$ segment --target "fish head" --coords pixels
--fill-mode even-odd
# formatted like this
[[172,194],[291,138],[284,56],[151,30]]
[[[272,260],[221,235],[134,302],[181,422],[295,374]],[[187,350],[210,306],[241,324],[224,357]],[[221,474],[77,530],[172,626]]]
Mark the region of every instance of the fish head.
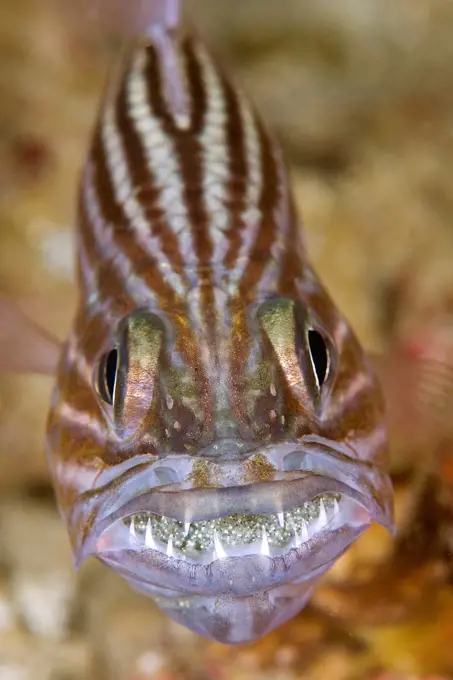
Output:
[[229,303],[216,327],[214,315],[201,334],[193,318],[174,310],[133,309],[104,334],[89,327],[80,335],[79,348],[86,360],[87,378],[81,383],[80,366],[70,369],[69,348],[63,360],[49,423],[49,453],[59,501],[68,525],[77,562],[92,554],[124,576],[134,587],[150,595],[171,617],[204,635],[231,644],[260,637],[287,620],[303,607],[318,579],[374,520],[392,529],[391,485],[386,470],[386,435],[383,404],[378,385],[357,339],[326,295],[311,298],[300,294]]

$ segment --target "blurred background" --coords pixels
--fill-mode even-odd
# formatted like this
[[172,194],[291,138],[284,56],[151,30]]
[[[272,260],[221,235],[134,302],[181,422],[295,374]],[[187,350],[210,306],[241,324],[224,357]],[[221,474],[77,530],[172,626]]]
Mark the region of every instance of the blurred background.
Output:
[[[244,84],[268,123],[279,136],[292,171],[293,189],[306,226],[309,250],[319,273],[366,347],[384,354],[417,342],[433,356],[453,360],[453,204],[453,2],[445,0],[187,0],[187,14],[236,79]],[[399,537],[395,542],[374,527],[341,559],[319,587],[308,610],[259,643],[231,649],[201,639],[169,621],[111,572],[92,561],[74,573],[66,533],[54,506],[43,450],[45,420],[52,380],[42,377],[0,376],[0,680],[255,680],[360,680],[436,680],[453,677],[453,448],[445,438],[431,450],[408,441],[391,450]],[[32,317],[64,339],[75,305],[72,229],[77,180],[108,67],[119,48],[117,25],[88,0],[4,0],[0,5],[0,290],[16,298]]]

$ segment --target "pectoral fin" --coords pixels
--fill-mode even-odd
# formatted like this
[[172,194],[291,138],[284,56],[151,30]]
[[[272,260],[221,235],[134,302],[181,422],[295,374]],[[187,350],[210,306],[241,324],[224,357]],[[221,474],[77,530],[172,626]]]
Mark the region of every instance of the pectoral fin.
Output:
[[[408,347],[399,348],[383,356],[375,355],[370,358],[383,389],[386,402],[391,444],[393,447],[419,450],[426,446],[433,451],[441,441],[448,440],[453,442],[453,343],[451,348],[435,354]],[[430,452],[425,447],[426,455]]]
[[61,343],[41,327],[26,316],[15,302],[0,294],[0,372],[9,372],[53,374],[56,370],[61,350]]
[[[421,540],[422,548],[418,550],[418,562],[427,559],[427,545],[437,545],[437,556],[441,561],[453,546],[453,344],[451,332],[445,333],[436,332],[424,335],[415,342],[406,345],[386,356],[374,356],[372,360],[383,387],[386,400],[390,435],[390,453],[396,489],[402,472],[410,486],[411,503],[405,512],[397,513],[397,541],[393,558],[394,563],[410,562],[414,565],[417,560],[416,552]],[[450,572],[452,568],[451,557],[447,561]]]

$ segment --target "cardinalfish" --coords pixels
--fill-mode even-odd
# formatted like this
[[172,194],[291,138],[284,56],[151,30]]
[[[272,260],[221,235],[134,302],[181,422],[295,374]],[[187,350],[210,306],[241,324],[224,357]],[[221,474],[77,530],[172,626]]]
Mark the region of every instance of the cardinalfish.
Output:
[[[383,396],[372,366],[352,330],[323,287],[308,258],[281,151],[245,94],[232,84],[198,37],[181,26],[178,3],[168,3],[127,51],[104,96],[81,180],[77,227],[79,303],[71,333],[60,354],[48,423],[47,452],[59,506],[66,522],[77,565],[92,554],[156,602],[170,617],[203,635],[230,644],[257,639],[302,610],[318,580],[373,521],[393,530],[392,490],[387,467],[387,431]],[[49,369],[51,339],[46,336],[40,371]]]

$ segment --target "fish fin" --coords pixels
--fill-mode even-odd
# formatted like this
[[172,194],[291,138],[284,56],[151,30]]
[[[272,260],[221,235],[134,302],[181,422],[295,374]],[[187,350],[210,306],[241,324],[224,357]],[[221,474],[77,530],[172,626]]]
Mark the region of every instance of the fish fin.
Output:
[[[130,42],[134,46],[138,40],[148,42],[159,54],[161,87],[166,101],[175,119],[182,128],[187,127],[190,122],[190,102],[186,88],[179,50],[175,49],[183,35],[182,0],[140,0],[128,3],[123,0],[90,0],[90,18],[106,32],[112,31],[126,43]],[[116,97],[124,73],[123,69],[129,60],[129,51],[125,49],[124,60],[119,60],[118,67],[110,81],[106,93],[107,99]],[[89,0],[81,0],[82,6]],[[80,9],[80,1],[77,5],[78,13]],[[69,9],[76,3],[72,3],[67,7]]]
[[148,16],[148,21],[152,23],[157,23],[169,29],[174,29],[181,23],[181,8],[182,0],[167,0],[163,3],[162,0],[152,0],[149,3]]
[[181,0],[81,0],[77,3],[65,0],[65,5],[70,13],[79,23],[83,21],[85,25],[91,24],[98,27],[103,31],[112,31],[122,36],[132,37],[149,32],[153,32],[156,28],[170,31],[179,27],[182,21]]
[[400,347],[384,355],[371,355],[370,359],[383,388],[386,404],[390,435],[391,447],[420,451],[424,446],[433,451],[444,441],[453,441],[453,347],[436,353],[428,352],[419,345],[412,344]]
[[0,372],[54,374],[56,369],[61,351],[61,343],[27,316],[14,301],[0,294]]

